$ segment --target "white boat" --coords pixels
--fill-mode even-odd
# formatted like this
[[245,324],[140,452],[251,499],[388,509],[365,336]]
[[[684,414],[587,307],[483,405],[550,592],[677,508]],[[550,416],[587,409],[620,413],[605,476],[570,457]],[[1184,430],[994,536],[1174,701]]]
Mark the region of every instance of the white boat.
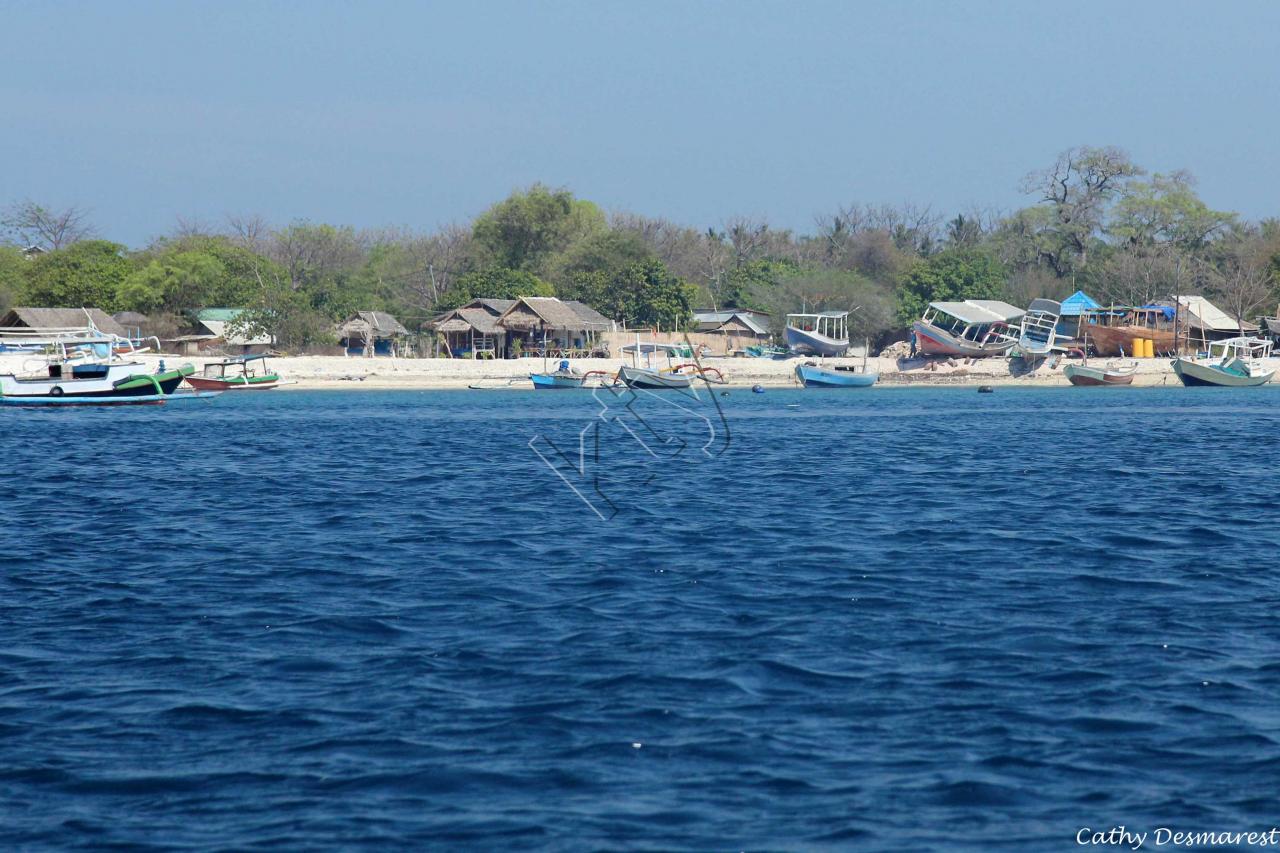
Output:
[[1185,386],[1252,387],[1264,385],[1271,381],[1276,370],[1263,364],[1262,359],[1270,359],[1273,345],[1269,340],[1250,337],[1239,337],[1210,343],[1207,358],[1178,357],[1172,363],[1175,373]]
[[1054,300],[1038,298],[1033,300],[1021,320],[1018,341],[1018,348],[1024,355],[1039,356],[1049,355],[1056,347],[1057,327],[1061,311],[1061,304]]
[[829,311],[813,314],[787,314],[786,319],[785,337],[787,343],[793,351],[803,354],[830,357],[842,356],[850,346],[847,311]]
[[919,353],[930,356],[981,357],[1005,354],[1018,341],[1015,324],[1025,315],[1022,310],[998,300],[968,300],[960,302],[932,302],[920,319],[912,325]]
[[650,390],[670,390],[691,388],[694,376],[673,371],[662,371],[649,368],[632,367],[623,365],[618,371],[617,380],[629,387]]

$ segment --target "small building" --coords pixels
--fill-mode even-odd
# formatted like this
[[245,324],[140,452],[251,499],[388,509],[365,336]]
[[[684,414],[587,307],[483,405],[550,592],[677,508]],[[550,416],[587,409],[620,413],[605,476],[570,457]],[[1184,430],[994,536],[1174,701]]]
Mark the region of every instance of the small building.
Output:
[[1179,331],[1179,338],[1200,349],[1207,348],[1209,343],[1243,335],[1251,335],[1258,332],[1259,328],[1256,324],[1234,318],[1214,305],[1202,296],[1183,295],[1175,298],[1179,317],[1178,322],[1184,331]]
[[772,337],[769,330],[770,317],[767,313],[746,309],[727,308],[722,310],[703,309],[694,311],[694,331],[710,334],[724,335],[726,351],[739,350],[766,342]]
[[209,308],[194,313],[192,325],[184,334],[164,342],[167,348],[181,355],[255,355],[268,353],[276,344],[275,336],[246,334],[239,331],[229,332],[228,328],[246,309]]
[[104,334],[127,337],[126,329],[113,318],[100,309],[94,308],[46,308],[16,307],[5,313],[0,319],[0,329],[7,330],[70,331],[82,331],[91,327]]
[[462,357],[469,354],[480,358],[506,358],[506,330],[497,325],[498,318],[510,308],[516,304],[516,300],[498,299],[478,299],[440,315],[427,325],[442,336],[447,356]]
[[599,334],[613,329],[613,322],[583,303],[576,301],[564,301],[554,297],[521,297],[498,318],[496,325],[506,331],[509,351],[514,349],[518,341],[522,353],[542,353],[545,349],[548,353],[568,357],[588,355],[599,349]]
[[1101,306],[1091,297],[1079,289],[1073,294],[1062,301],[1057,328],[1057,334],[1075,339],[1079,337],[1079,331],[1080,319],[1086,312],[1098,310]]
[[341,345],[348,356],[391,356],[407,354],[409,331],[393,316],[385,312],[368,311],[356,313],[337,327]]

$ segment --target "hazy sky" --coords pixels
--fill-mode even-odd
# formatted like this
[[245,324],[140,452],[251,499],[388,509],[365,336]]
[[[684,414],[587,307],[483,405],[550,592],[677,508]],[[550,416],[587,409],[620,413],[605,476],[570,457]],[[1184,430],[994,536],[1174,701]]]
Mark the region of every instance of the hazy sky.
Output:
[[1278,214],[1280,2],[1255,2],[727,2],[454,3],[68,2],[0,0],[0,206],[21,199],[87,207],[102,234],[135,246],[171,229],[177,216],[216,222],[229,213],[420,228],[470,218],[514,188],[538,181],[565,187],[612,210],[627,209],[705,227],[736,214],[764,216],[777,225],[810,231],[814,215],[852,201],[929,203],[948,212],[976,205],[1009,209],[1029,202],[1017,189],[1020,178],[1072,144],[1119,145],[1150,170],[1191,169],[1208,204],[1256,217]]

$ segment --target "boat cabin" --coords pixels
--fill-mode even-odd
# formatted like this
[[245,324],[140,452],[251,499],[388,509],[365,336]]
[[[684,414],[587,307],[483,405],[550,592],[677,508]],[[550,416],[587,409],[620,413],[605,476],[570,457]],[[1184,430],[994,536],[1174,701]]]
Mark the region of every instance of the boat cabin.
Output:
[[817,334],[829,339],[847,342],[849,338],[848,321],[848,311],[828,311],[814,314],[803,313],[786,315],[786,326],[799,331]]
[[1025,313],[1020,309],[998,300],[968,300],[961,302],[930,302],[920,321],[946,332],[953,336],[976,344],[984,341],[995,328],[1007,326],[1019,320]]
[[1208,351],[1209,360],[1220,361],[1225,361],[1236,359],[1247,361],[1270,358],[1273,346],[1272,342],[1266,339],[1250,337],[1238,337],[1230,339],[1215,341],[1209,344]]
[[267,355],[247,355],[205,365],[202,372],[202,377],[210,379],[236,379],[241,377],[250,378],[271,375],[266,363]]

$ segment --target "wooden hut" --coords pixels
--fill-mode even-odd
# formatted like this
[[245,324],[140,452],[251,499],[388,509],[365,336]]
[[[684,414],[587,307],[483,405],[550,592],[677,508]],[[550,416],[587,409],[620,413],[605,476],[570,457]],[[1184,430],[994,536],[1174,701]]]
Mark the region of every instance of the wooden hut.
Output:
[[98,308],[46,308],[18,307],[10,310],[0,318],[0,330],[19,332],[30,330],[39,332],[82,331],[92,327],[105,334],[127,337],[126,329],[108,314]]
[[506,330],[512,349],[519,340],[521,352],[531,354],[546,354],[558,357],[580,357],[589,355],[598,348],[598,334],[613,329],[613,323],[590,307],[578,301],[563,301],[554,297],[522,297],[498,319],[497,325]]
[[729,309],[719,310],[698,310],[694,312],[694,330],[699,332],[725,336],[725,352],[765,343],[771,338],[769,330],[770,317],[765,313],[747,309]]
[[516,304],[516,300],[494,299],[478,299],[438,316],[427,326],[442,335],[447,356],[460,357],[470,354],[480,358],[506,358],[506,330],[497,325],[498,318],[507,310]]
[[347,355],[381,356],[407,355],[409,332],[394,316],[384,312],[367,311],[357,313],[342,323],[338,328],[339,340]]
[[194,315],[192,325],[184,334],[163,342],[166,349],[182,355],[255,355],[269,352],[276,342],[274,336],[246,334],[242,332],[232,332],[227,329],[246,309],[209,308],[198,311]]

